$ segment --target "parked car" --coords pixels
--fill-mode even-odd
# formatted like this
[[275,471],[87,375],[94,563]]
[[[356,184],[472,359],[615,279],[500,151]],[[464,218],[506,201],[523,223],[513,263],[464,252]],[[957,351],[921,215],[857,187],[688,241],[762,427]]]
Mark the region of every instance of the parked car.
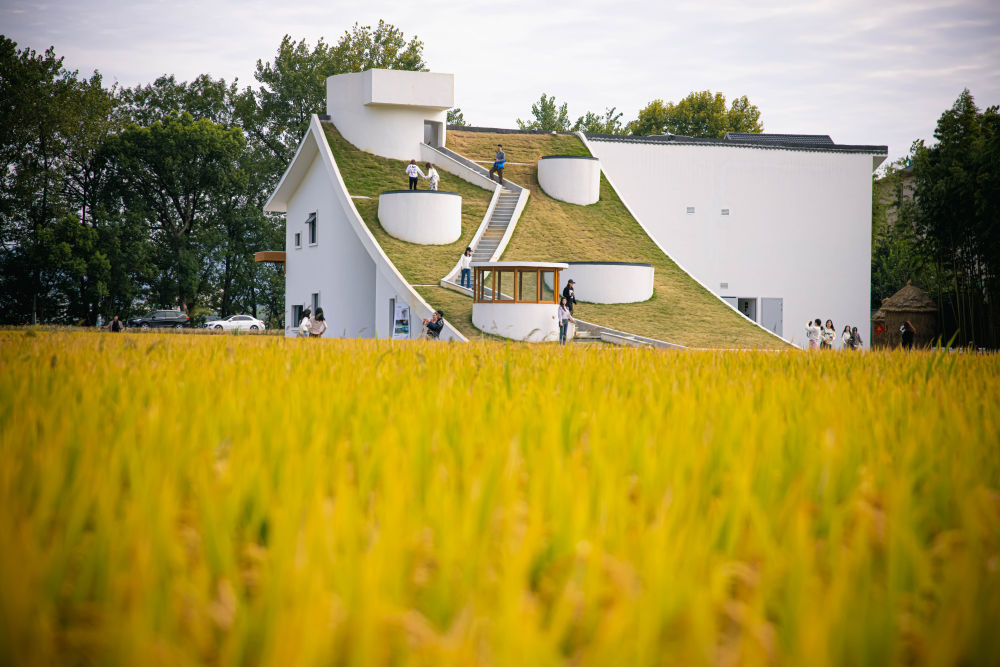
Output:
[[191,326],[191,318],[185,313],[179,310],[155,310],[143,316],[129,320],[128,326],[144,329],[157,328],[174,328],[178,329]]
[[206,323],[205,327],[211,329],[234,330],[263,330],[267,328],[263,321],[248,315],[234,315],[224,319],[211,320]]

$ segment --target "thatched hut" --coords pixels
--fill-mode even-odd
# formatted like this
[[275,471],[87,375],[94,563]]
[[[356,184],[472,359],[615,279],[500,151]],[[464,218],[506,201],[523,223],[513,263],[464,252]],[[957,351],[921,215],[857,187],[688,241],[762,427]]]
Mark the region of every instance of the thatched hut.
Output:
[[915,347],[924,347],[933,343],[937,336],[938,309],[936,305],[926,293],[908,281],[906,285],[892,296],[883,300],[881,307],[872,317],[872,347],[896,348],[901,345],[900,328],[904,321],[910,321],[916,330],[914,343]]

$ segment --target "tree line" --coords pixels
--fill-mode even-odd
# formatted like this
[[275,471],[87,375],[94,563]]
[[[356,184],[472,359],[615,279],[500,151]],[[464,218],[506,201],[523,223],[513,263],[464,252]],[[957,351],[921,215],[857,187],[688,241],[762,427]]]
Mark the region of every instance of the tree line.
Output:
[[938,305],[942,337],[961,345],[972,344],[993,348],[1000,347],[1000,114],[996,105],[981,110],[967,88],[938,120],[934,136],[938,143],[927,145],[921,140],[914,142],[908,155],[889,165],[875,183],[872,232],[872,305],[874,309],[909,281],[928,292]]
[[193,317],[207,313],[249,312],[281,327],[283,321],[284,277],[280,267],[253,262],[254,251],[284,248],[284,226],[280,217],[263,213],[263,205],[290,161],[312,114],[325,112],[325,80],[329,75],[375,68],[423,70],[423,43],[381,20],[376,27],[355,25],[331,45],[321,39],[312,47],[285,35],[272,61],[257,60],[253,87],[202,75],[186,83],[169,74],[133,88],[105,85],[99,71],[87,77],[67,68],[51,47],[42,54],[0,36],[0,323],[48,322],[90,324],[117,314],[126,317],[142,309],[179,307]]
[[643,136],[663,134],[675,134],[694,137],[721,138],[728,132],[763,132],[760,109],[744,95],[734,99],[728,105],[724,94],[705,90],[692,92],[677,103],[655,99],[639,111],[636,120],[622,122],[623,114],[614,107],[607,107],[603,113],[589,111],[571,123],[567,103],[558,104],[555,97],[542,93],[538,101],[531,106],[531,120],[516,119],[519,129],[565,132],[569,131],[602,134]]

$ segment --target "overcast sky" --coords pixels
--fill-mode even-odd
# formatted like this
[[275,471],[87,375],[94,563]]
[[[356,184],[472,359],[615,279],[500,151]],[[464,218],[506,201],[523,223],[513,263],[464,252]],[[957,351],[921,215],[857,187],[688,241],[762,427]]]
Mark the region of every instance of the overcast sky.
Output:
[[731,98],[745,94],[761,109],[765,132],[830,134],[837,143],[889,145],[890,159],[905,154],[914,138],[932,139],[937,118],[968,86],[981,108],[1000,103],[1000,3],[996,0],[850,0],[758,2],[747,0],[688,0],[674,3],[643,0],[556,2],[514,0],[507,2],[428,0],[421,2],[388,1],[214,0],[131,1],[93,0],[0,0],[0,31],[22,46],[42,50],[53,45],[70,69],[101,72],[107,81],[129,86],[149,82],[166,72],[186,81],[202,73],[250,84],[257,59],[272,60],[284,33],[313,44],[320,36],[333,43],[356,22],[375,25],[382,18],[425,43],[425,60],[432,71],[455,73],[456,101],[470,124],[514,128],[516,118],[529,118],[531,105],[543,91],[568,104],[571,118],[615,105],[629,121],[653,98],[674,102],[694,90],[711,89]]

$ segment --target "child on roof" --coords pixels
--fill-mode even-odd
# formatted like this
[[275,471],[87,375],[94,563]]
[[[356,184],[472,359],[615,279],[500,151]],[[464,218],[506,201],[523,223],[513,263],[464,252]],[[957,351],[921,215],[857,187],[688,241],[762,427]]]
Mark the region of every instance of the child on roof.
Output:
[[426,178],[417,165],[415,160],[411,159],[410,163],[406,168],[406,173],[409,178],[409,190],[417,190],[418,176],[421,177]]

